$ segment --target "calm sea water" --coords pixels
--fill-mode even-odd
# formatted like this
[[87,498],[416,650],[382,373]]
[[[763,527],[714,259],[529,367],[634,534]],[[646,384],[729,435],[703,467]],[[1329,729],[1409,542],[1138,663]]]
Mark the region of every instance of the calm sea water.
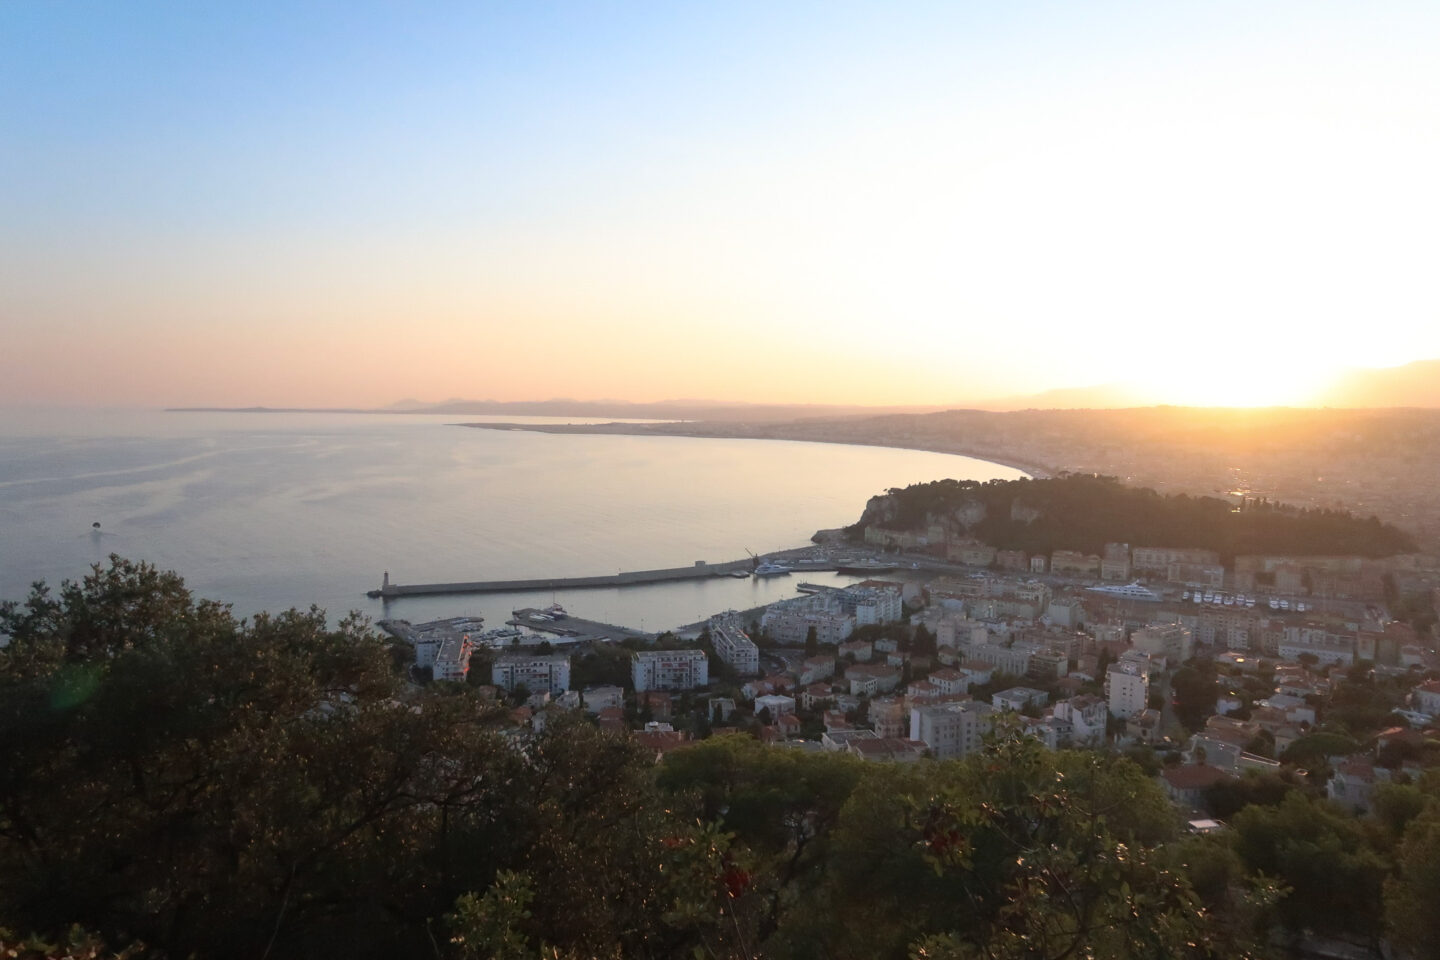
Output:
[[[32,581],[75,578],[113,552],[180,572],[196,594],[231,603],[238,615],[317,604],[336,616],[349,611],[419,620],[478,613],[497,627],[515,606],[551,603],[551,594],[408,598],[386,604],[365,597],[387,570],[398,583],[583,575],[731,560],[756,552],[803,545],[815,530],[854,522],[869,497],[889,487],[942,478],[1014,478],[1018,470],[959,456],[871,447],[771,441],[556,435],[455,427],[456,417],[319,414],[146,413],[6,413],[0,421],[0,599],[21,599]],[[653,629],[676,626],[728,608],[746,608],[794,594],[794,576],[760,581],[724,579],[621,589],[562,592],[553,596],[579,616]]]

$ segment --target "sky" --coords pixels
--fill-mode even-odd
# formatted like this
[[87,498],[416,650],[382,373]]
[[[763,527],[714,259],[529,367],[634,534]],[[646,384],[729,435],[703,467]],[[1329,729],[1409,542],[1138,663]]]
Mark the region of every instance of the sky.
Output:
[[714,3],[179,3],[4,0],[0,23],[0,404],[373,406],[401,399],[692,399],[942,405],[1115,380],[1139,383],[1159,402],[1292,403],[1341,366],[1393,366],[1440,353],[1440,3],[1306,2]]

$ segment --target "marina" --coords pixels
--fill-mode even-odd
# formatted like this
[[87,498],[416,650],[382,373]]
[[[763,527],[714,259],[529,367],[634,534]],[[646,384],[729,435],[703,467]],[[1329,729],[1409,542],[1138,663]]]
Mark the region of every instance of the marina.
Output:
[[630,628],[571,616],[553,605],[546,609],[524,608],[513,610],[513,619],[506,621],[510,626],[552,635],[561,638],[561,642],[616,641],[631,639],[649,640],[654,638],[654,634]]

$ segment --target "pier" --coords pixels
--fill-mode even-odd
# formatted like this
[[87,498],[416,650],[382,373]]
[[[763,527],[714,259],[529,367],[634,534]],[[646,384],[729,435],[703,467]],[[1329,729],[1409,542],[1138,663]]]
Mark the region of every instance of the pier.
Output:
[[505,622],[510,625],[570,639],[576,642],[634,639],[653,640],[655,635],[631,628],[589,620],[571,615],[555,616],[549,611],[531,608],[523,608],[513,611],[513,618]]
[[606,588],[713,578],[721,576],[731,576],[737,571],[749,571],[754,561],[746,559],[716,564],[698,561],[692,566],[654,570],[624,572],[613,575],[559,578],[543,578],[445,583],[392,584],[386,571],[380,590],[371,590],[367,595],[373,598],[390,599],[411,596],[454,594],[496,593]]

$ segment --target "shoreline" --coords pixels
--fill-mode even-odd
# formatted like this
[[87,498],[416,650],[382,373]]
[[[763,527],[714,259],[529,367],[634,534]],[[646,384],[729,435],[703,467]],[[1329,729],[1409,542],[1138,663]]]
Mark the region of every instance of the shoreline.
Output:
[[[1011,457],[1002,457],[981,451],[948,448],[941,445],[897,442],[856,438],[840,439],[812,436],[785,436],[759,435],[734,428],[712,431],[661,429],[644,429],[638,424],[611,423],[597,424],[532,424],[509,422],[458,422],[451,425],[477,429],[508,430],[568,435],[613,435],[655,437],[676,437],[698,439],[732,439],[804,442],[910,450],[958,456],[1020,471],[1033,479],[1047,479],[1055,475],[1052,468]],[[662,425],[667,427],[675,425],[674,421]]]

